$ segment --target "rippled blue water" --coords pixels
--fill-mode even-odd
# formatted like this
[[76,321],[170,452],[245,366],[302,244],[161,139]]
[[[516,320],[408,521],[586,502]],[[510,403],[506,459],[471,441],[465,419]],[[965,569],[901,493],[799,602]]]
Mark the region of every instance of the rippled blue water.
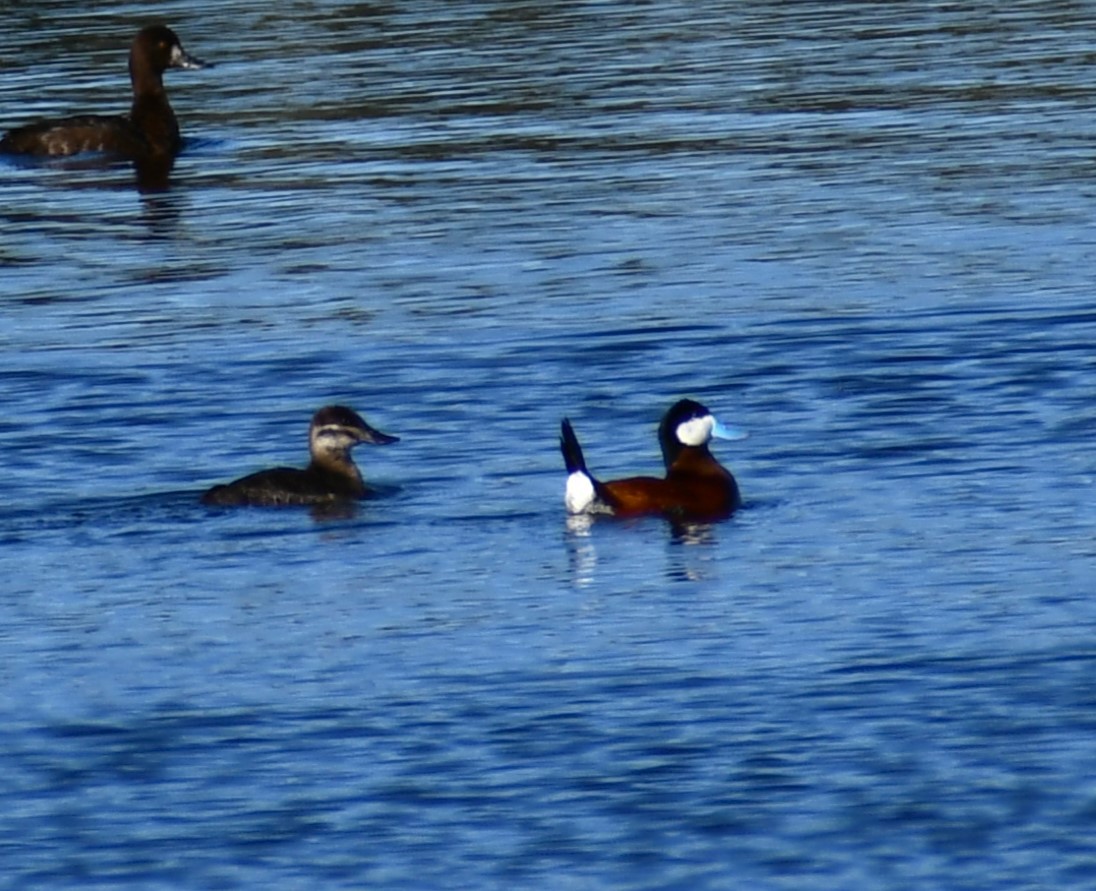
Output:
[[[1077,888],[1096,885],[1094,534],[1096,171],[1091,9],[1073,4],[494,3],[159,4],[190,50],[218,67],[167,76],[189,143],[164,194],[139,194],[127,167],[0,161],[0,454],[6,467],[0,525],[0,850],[5,888]],[[658,520],[567,524],[556,435],[563,415],[573,419],[594,470],[606,476],[658,469],[654,427],[666,405],[690,394],[753,435],[717,451],[738,476],[748,506],[727,524],[674,531]],[[126,108],[125,46],[148,12],[138,5],[0,4],[0,129],[46,114]],[[324,522],[303,511],[208,511],[196,501],[204,487],[271,464],[303,463],[308,416],[329,401],[347,402],[402,442],[358,455],[382,495],[345,519]]]

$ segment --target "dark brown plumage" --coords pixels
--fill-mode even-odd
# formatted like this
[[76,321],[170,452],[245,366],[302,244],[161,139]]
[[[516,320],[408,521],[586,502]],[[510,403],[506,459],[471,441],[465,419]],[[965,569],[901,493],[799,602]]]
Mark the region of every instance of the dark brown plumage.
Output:
[[163,86],[163,74],[169,68],[191,69],[205,67],[204,63],[186,53],[174,32],[165,25],[144,27],[134,39],[129,55],[129,69],[133,92],[132,106],[128,115],[80,115],[41,121],[10,130],[0,141],[0,151],[15,154],[58,157],[88,152],[100,152],[139,162],[149,162],[157,158],[173,158],[182,145],[178,123]]
[[309,432],[310,464],[304,469],[282,467],[256,472],[227,484],[212,487],[201,497],[204,504],[222,506],[264,506],[319,505],[364,498],[368,492],[359,470],[351,458],[350,451],[357,444],[366,443],[382,445],[398,441],[398,437],[383,433],[372,427],[351,409],[336,405],[322,408],[313,417]]

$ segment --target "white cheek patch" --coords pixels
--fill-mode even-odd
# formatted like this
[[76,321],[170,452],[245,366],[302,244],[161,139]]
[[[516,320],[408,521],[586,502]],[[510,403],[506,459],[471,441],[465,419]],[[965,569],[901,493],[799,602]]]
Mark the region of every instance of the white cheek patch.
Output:
[[569,475],[566,482],[565,497],[565,506],[570,514],[580,514],[586,512],[595,501],[595,490],[592,480],[585,472],[576,471]]
[[711,414],[706,415],[688,420],[678,425],[675,431],[675,435],[680,443],[687,446],[702,446],[710,441],[715,421]]

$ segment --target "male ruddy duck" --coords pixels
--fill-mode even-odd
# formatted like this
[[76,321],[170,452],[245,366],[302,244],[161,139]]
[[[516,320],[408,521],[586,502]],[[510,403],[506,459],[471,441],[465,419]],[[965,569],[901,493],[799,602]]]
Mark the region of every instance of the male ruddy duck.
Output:
[[604,513],[624,517],[663,515],[673,519],[708,521],[727,518],[742,502],[734,476],[711,455],[708,444],[712,438],[739,439],[745,435],[720,424],[706,407],[692,400],[684,399],[669,408],[660,423],[659,436],[666,473],[665,478],[633,477],[605,482],[599,481],[588,472],[581,447],[569,421],[564,419],[561,426],[561,449],[568,473],[564,503],[571,514],[589,514]]
[[351,448],[360,443],[383,445],[398,441],[398,437],[383,433],[368,425],[361,416],[348,408],[336,405],[323,407],[313,416],[309,432],[310,464],[304,469],[281,467],[258,472],[224,485],[213,486],[202,497],[203,504],[223,506],[263,506],[320,505],[360,499],[369,494],[360,472],[350,456]]
[[115,157],[141,162],[174,158],[182,144],[178,123],[164,90],[163,75],[168,68],[195,69],[205,67],[204,63],[186,53],[175,33],[165,25],[144,27],[134,39],[129,56],[129,69],[133,92],[133,101],[129,115],[81,115],[37,122],[11,130],[0,141],[0,151],[15,154],[58,157],[88,152],[103,152]]

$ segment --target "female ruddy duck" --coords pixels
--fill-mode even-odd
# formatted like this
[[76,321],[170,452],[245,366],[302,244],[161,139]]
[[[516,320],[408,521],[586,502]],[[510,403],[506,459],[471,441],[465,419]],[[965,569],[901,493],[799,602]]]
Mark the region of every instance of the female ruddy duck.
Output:
[[320,505],[364,498],[369,492],[349,452],[358,442],[382,445],[398,441],[398,437],[383,433],[373,428],[351,409],[341,406],[327,406],[318,410],[312,419],[309,432],[310,464],[304,469],[281,467],[258,472],[224,485],[214,486],[202,496],[203,504],[229,506],[252,505],[257,506]]
[[168,101],[163,82],[163,74],[169,68],[195,69],[205,67],[205,63],[185,53],[175,33],[164,25],[144,27],[134,39],[129,56],[129,69],[133,92],[133,100],[129,115],[81,115],[38,122],[11,130],[0,141],[0,151],[15,154],[46,156],[65,156],[88,152],[103,152],[115,157],[144,162],[157,158],[173,158],[182,145],[177,119]]
[[646,515],[662,515],[675,519],[703,521],[727,518],[742,502],[735,478],[710,453],[708,444],[712,438],[739,439],[746,435],[721,425],[706,407],[697,402],[685,398],[668,409],[660,424],[659,437],[666,473],[665,478],[633,477],[604,482],[595,479],[587,470],[581,447],[569,421],[564,418],[561,429],[561,449],[568,473],[564,502],[570,514],[590,514],[603,513],[626,517]]

